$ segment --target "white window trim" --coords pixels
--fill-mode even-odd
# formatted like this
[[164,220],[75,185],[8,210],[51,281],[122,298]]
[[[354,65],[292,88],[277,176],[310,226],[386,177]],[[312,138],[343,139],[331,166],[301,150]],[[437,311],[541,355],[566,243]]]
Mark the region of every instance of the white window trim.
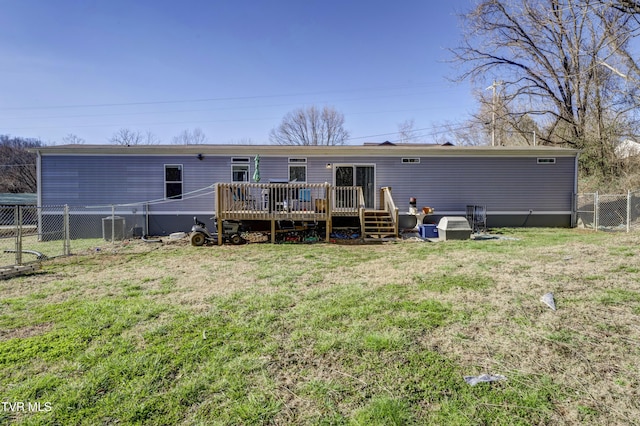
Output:
[[537,164],[548,165],[552,164],[556,164],[556,158],[552,157],[544,157],[540,158],[537,158]]
[[288,159],[288,163],[291,164],[306,164],[307,162],[307,158],[305,157],[289,157]]
[[289,164],[288,171],[288,176],[291,177],[291,167],[303,167],[305,171],[305,177],[304,181],[296,181],[296,183],[306,183],[307,181],[307,165],[302,163],[292,163],[294,164]]
[[232,163],[238,163],[243,164],[250,163],[250,158],[248,157],[232,157],[231,160]]
[[404,164],[420,164],[421,160],[419,157],[405,157],[401,159],[401,163]]
[[[237,183],[250,182],[251,177],[250,175],[251,171],[250,169],[250,165],[245,163],[233,163],[232,162],[230,171],[231,173],[231,182],[233,183]],[[246,168],[247,172],[246,176],[246,180],[240,181],[234,180],[234,167],[239,167]]]
[[[164,164],[163,173],[164,171],[164,196],[165,200],[179,200],[183,198],[184,188],[184,168],[183,164]],[[180,183],[181,187],[180,196],[171,198],[167,196],[167,183]],[[167,167],[179,167],[180,173],[180,181],[167,181],[166,178]]]

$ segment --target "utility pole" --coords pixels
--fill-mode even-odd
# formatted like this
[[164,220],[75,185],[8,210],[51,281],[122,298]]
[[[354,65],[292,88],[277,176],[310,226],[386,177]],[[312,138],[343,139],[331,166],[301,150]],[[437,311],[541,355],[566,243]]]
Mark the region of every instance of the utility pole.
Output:
[[496,87],[501,85],[504,83],[501,81],[496,81],[494,80],[491,86],[487,87],[485,90],[493,89],[492,90],[492,141],[491,146],[495,146],[496,119]]

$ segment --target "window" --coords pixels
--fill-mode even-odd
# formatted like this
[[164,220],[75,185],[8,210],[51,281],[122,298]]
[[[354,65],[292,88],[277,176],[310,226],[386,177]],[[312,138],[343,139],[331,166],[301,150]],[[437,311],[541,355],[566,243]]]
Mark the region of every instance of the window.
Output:
[[232,157],[232,182],[249,182],[249,165],[250,159],[247,157]]
[[306,182],[306,166],[294,166],[290,165],[289,168],[289,182]]
[[249,166],[247,165],[232,165],[232,182],[248,182],[249,180]]
[[307,158],[289,158],[288,163],[289,161],[289,182],[306,182],[306,166]]
[[244,163],[248,164],[250,161],[249,157],[232,157],[231,161],[233,162],[231,163]]
[[182,199],[183,186],[183,165],[165,165],[165,199]]
[[419,164],[420,162],[420,158],[402,158],[401,160],[402,164]]
[[556,159],[554,158],[537,158],[537,164],[554,164],[556,163]]

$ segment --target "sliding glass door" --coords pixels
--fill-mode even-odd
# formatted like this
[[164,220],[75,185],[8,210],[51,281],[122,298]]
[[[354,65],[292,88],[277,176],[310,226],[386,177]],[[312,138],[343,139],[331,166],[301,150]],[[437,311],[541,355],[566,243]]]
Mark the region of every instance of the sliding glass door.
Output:
[[[366,208],[375,208],[375,166],[370,165],[344,164],[335,165],[334,172],[334,185],[338,187],[341,186],[358,186],[362,188]],[[339,207],[353,207],[349,205],[345,205],[343,206],[336,206]]]

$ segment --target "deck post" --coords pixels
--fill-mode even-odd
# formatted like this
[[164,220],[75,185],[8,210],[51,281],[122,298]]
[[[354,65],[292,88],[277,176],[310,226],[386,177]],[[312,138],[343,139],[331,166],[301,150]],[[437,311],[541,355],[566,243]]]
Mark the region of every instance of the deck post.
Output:
[[332,201],[331,186],[325,182],[326,206],[325,210],[326,218],[326,224],[325,228],[326,228],[325,242],[330,242],[330,235],[332,231],[332,207],[333,209]]
[[217,183],[216,186],[216,223],[218,235],[218,240],[217,242],[220,247],[223,243],[223,221],[221,217],[222,208],[221,208],[223,200],[222,201],[223,192],[221,189],[221,184]]
[[276,223],[275,219],[272,219],[271,222],[271,243],[275,244],[276,242]]

